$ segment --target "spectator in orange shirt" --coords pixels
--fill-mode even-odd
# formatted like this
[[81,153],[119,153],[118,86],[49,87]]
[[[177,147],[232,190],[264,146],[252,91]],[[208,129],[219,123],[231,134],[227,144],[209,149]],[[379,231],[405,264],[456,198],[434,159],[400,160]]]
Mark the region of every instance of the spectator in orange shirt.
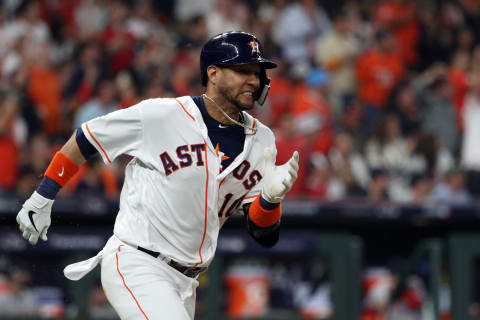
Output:
[[296,79],[292,92],[292,103],[291,107],[298,131],[305,135],[315,150],[323,153],[327,153],[333,142],[333,126],[332,113],[329,105],[325,97],[329,79],[328,74],[320,70],[309,70],[309,66],[302,64],[293,67],[292,74]]
[[417,46],[420,34],[420,29],[417,17],[417,13],[414,5],[412,2],[404,0],[392,0],[388,1],[379,1],[375,9],[374,17],[377,28],[382,29],[388,28],[392,29],[396,41],[399,45],[399,49],[408,65],[413,65],[418,62],[419,56],[417,50]]
[[376,39],[377,45],[372,50],[368,51],[362,56],[359,59],[356,66],[356,74],[358,86],[358,90],[360,102],[365,106],[365,131],[370,134],[375,126],[382,109],[386,104],[388,96],[394,87],[402,78],[405,72],[405,65],[401,55],[397,51],[397,46],[392,34],[389,30],[382,30],[376,33]]
[[37,45],[32,53],[32,65],[30,69],[30,79],[28,91],[39,113],[43,119],[44,127],[44,132],[50,136],[56,135],[60,125],[61,111],[60,107],[62,91],[62,85],[60,76],[51,65],[51,48],[47,45]]

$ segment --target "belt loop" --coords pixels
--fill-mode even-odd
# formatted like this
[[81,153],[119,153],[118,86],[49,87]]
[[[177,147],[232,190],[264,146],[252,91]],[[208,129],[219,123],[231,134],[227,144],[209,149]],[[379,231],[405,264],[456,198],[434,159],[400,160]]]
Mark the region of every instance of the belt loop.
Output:
[[168,264],[172,261],[170,258],[164,255],[163,256],[160,252],[159,258],[164,262]]

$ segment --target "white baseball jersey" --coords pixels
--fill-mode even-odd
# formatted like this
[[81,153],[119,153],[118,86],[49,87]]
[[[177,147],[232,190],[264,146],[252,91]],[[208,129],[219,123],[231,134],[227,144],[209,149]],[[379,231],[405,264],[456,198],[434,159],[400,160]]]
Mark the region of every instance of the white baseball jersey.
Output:
[[216,249],[219,230],[228,217],[232,215],[239,206],[253,201],[260,192],[264,173],[264,148],[269,147],[276,153],[273,133],[270,129],[245,112],[246,125],[258,128],[257,134],[246,134],[243,152],[226,168],[221,171],[221,155],[212,144],[200,111],[190,96],[169,99],[148,99],[133,106],[89,121],[81,125],[84,134],[101,155],[105,163],[109,164],[121,154],[128,154],[134,157],[126,167],[125,179],[120,198],[120,209],[115,223],[114,234],[123,241],[159,252],[187,266],[207,266],[213,258]]

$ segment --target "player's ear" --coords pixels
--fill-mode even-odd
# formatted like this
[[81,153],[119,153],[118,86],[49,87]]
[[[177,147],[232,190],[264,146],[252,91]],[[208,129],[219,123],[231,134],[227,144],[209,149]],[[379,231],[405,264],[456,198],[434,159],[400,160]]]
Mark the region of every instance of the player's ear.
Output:
[[214,65],[210,65],[207,69],[207,76],[209,81],[215,86],[218,80],[220,69],[219,67]]

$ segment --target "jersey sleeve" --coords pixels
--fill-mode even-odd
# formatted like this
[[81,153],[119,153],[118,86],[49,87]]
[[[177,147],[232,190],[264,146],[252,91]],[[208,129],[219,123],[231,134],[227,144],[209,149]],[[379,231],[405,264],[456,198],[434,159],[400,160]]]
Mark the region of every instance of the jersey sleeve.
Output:
[[109,164],[120,155],[125,154],[133,156],[137,156],[142,146],[143,132],[143,126],[141,112],[141,103],[128,108],[115,111],[103,116],[92,119],[82,124],[81,128],[89,142],[97,149],[105,163]]

